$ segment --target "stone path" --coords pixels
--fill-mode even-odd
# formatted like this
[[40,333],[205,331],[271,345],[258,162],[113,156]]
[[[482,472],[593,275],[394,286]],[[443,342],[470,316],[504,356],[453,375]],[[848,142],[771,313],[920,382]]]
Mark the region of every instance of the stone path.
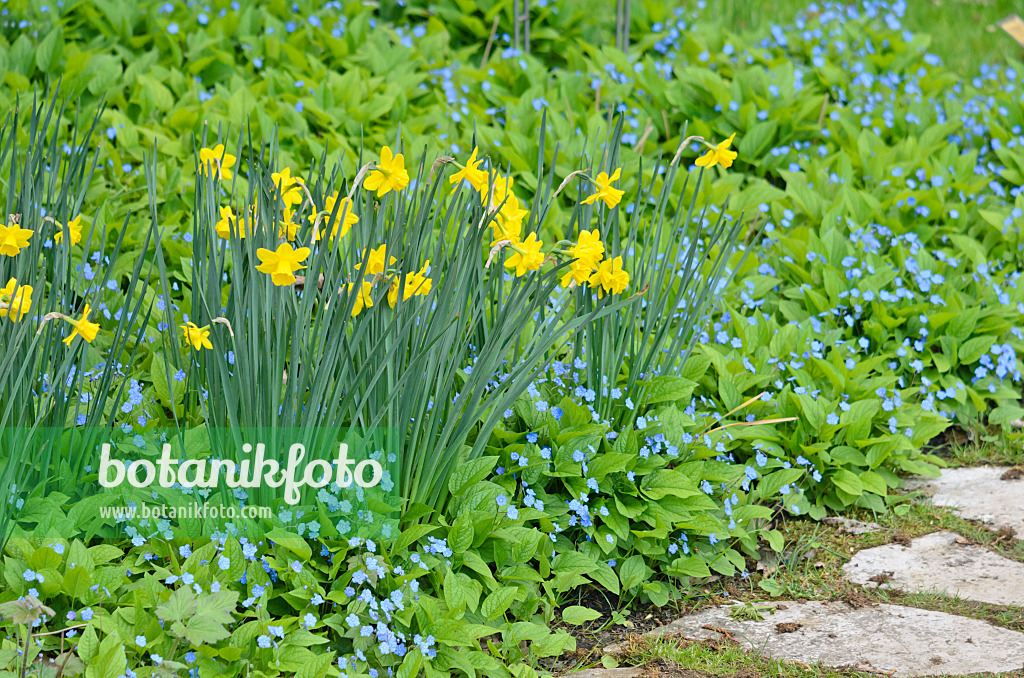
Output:
[[730,616],[733,607],[707,608],[656,630],[652,634],[677,633],[692,639],[733,639],[767,656],[810,663],[817,662],[832,666],[853,666],[879,672],[895,671],[897,676],[920,676],[988,672],[1006,672],[1024,667],[1024,634],[997,627],[985,622],[944,613],[886,604],[854,608],[844,602],[782,602],[764,603],[775,610],[763,612],[763,620],[753,621]]
[[971,544],[961,536],[951,532],[938,532],[913,540],[909,547],[893,543],[858,552],[843,568],[844,574],[851,582],[867,587],[896,588],[914,592],[936,593],[1000,605],[1016,605],[1024,607],[1024,563],[1002,557],[983,547]]
[[953,508],[955,513],[962,517],[981,521],[998,529],[1004,527],[1013,529],[1020,538],[1024,538],[1024,478],[1002,480],[1003,476],[1013,477],[1019,474],[1006,467],[970,467],[944,470],[940,478],[919,478],[908,481],[907,488],[913,490],[920,490],[931,496],[932,504]]
[[[1024,634],[976,619],[910,607],[882,604],[853,606],[845,602],[803,601],[773,601],[752,606],[709,607],[650,632],[654,636],[673,632],[690,639],[729,639],[774,658],[839,667],[853,667],[879,674],[898,676],[967,675],[985,672],[1002,673],[1024,669]],[[1024,608],[1024,563],[1003,557],[953,532],[936,532],[914,540],[906,546],[894,543],[860,551],[843,568],[844,577],[863,587],[890,587],[907,591],[934,593],[992,604]],[[935,504],[952,508],[958,514],[1024,538],[1024,474],[1002,467],[947,469],[940,478],[915,479],[907,483],[911,489],[923,490]],[[832,521],[837,529],[853,532],[870,531],[851,521]],[[632,673],[581,674],[628,678]],[[760,619],[749,618],[753,609],[761,609]],[[610,645],[605,651],[614,655],[620,648]]]

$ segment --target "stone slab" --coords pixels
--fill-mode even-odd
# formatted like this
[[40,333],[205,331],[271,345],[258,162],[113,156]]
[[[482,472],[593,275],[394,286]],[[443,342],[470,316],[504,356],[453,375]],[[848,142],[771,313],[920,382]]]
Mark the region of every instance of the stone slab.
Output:
[[636,667],[618,668],[607,668],[600,667],[596,668],[586,669],[570,674],[566,674],[566,678],[634,678],[640,675],[641,669]]
[[1011,467],[969,467],[943,470],[940,478],[915,477],[907,481],[908,489],[919,490],[931,495],[931,500],[935,505],[953,508],[960,517],[978,520],[997,528],[1008,527],[1014,530],[1018,538],[1024,538],[1024,479],[1002,480],[1001,476]]
[[896,588],[914,592],[937,593],[993,604],[1024,606],[1024,563],[1003,557],[978,545],[963,544],[964,538],[952,532],[936,532],[914,540],[909,547],[896,544],[889,544],[860,551],[843,567],[844,576],[853,583],[868,587]]
[[891,672],[898,677],[1007,672],[1024,668],[1024,634],[974,619],[914,608],[884,604],[855,608],[843,602],[812,602],[774,601],[760,604],[774,609],[765,612],[760,622],[729,617],[730,607],[707,608],[655,630],[651,634],[677,633],[692,639],[731,638],[765,655],[779,659],[839,667],[852,666],[876,672]]

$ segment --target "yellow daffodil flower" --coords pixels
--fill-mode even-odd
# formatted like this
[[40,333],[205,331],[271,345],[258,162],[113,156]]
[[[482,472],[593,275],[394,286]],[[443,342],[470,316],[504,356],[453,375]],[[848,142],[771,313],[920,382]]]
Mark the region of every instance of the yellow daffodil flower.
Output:
[[295,249],[288,243],[281,243],[275,251],[262,248],[257,249],[257,255],[262,263],[255,269],[271,276],[272,283],[277,286],[286,286],[295,284],[295,272],[304,268],[302,262],[310,255],[310,249],[306,247]]
[[[70,246],[76,246],[82,239],[82,235],[83,227],[80,214],[67,223],[67,229],[70,234]],[[55,222],[57,227],[57,231],[54,236],[55,243],[59,245],[63,242],[64,227],[59,222]]]
[[600,234],[597,228],[592,231],[581,230],[577,243],[571,249],[572,256],[578,259],[590,268],[594,268],[602,260],[605,250],[604,244],[601,240]]
[[283,211],[283,215],[282,219],[279,223],[278,238],[285,240],[294,240],[300,225],[293,220],[294,212],[290,207],[286,207]]
[[365,178],[363,186],[366,190],[376,191],[377,197],[381,197],[390,191],[399,191],[405,188],[409,183],[409,175],[404,166],[404,158],[402,154],[393,155],[391,149],[385,145],[380,151],[380,160],[377,164],[376,169]]
[[700,167],[712,167],[717,164],[721,165],[724,168],[728,168],[732,165],[734,160],[738,155],[737,151],[728,150],[736,135],[734,132],[729,138],[714,146],[709,146],[707,153],[696,160],[695,164]]
[[0,255],[13,257],[20,253],[22,248],[26,248],[33,234],[33,230],[21,228],[18,224],[0,226]]
[[563,275],[561,279],[561,286],[568,288],[572,284],[581,285],[587,282],[593,271],[593,266],[587,262],[582,260],[577,260],[570,263],[568,272]]
[[301,204],[303,200],[303,192],[302,188],[303,180],[300,176],[292,177],[290,168],[285,167],[280,172],[272,173],[271,177],[275,187],[281,194],[284,205],[289,207]]
[[585,198],[582,202],[586,204],[592,204],[599,199],[603,200],[608,208],[613,208],[619,203],[625,191],[614,188],[611,184],[619,179],[621,172],[621,167],[610,176],[605,172],[600,172],[594,181],[598,188],[597,192]]
[[620,293],[625,290],[629,282],[629,275],[622,267],[622,256],[603,261],[590,277],[589,284],[597,289],[598,297],[602,298],[605,293]]
[[19,285],[15,278],[11,278],[5,286],[0,289],[0,318],[8,317],[15,322],[19,321],[31,310],[33,289],[30,285]]
[[511,176],[505,177],[487,175],[487,178],[478,189],[481,195],[481,199],[486,206],[489,200],[491,207],[496,207],[501,204],[507,195],[510,195],[514,180]]
[[474,148],[469,159],[464,167],[454,174],[450,179],[452,186],[452,195],[456,192],[463,180],[478,191],[487,185],[488,175],[485,170],[481,170],[477,167],[484,161],[481,159],[477,159],[478,148]]
[[203,349],[213,349],[212,343],[209,340],[210,331],[208,326],[200,328],[191,321],[186,324],[180,325],[184,335],[186,345],[192,348],[197,352]]
[[201,172],[204,171],[206,166],[210,165],[216,169],[220,179],[228,180],[232,178],[231,168],[235,165],[237,158],[235,156],[225,153],[225,148],[223,144],[219,144],[212,148],[202,148],[199,154],[199,158],[201,166]]
[[[365,309],[373,306],[373,300],[371,294],[373,283],[368,281],[362,281],[359,292],[354,302],[351,314],[351,317],[356,317]],[[352,289],[355,283],[348,283],[348,293],[352,295]]]
[[62,341],[69,346],[76,336],[81,336],[87,343],[91,343],[95,338],[100,328],[99,323],[89,322],[88,317],[91,312],[90,306],[86,304],[83,309],[81,318],[77,320],[65,317],[66,320],[72,324],[74,328],[71,334]]
[[[402,291],[403,302],[406,301],[412,297],[417,295],[426,296],[432,290],[432,280],[426,275],[430,264],[429,259],[418,272],[406,274]],[[396,305],[399,291],[399,283],[395,280],[389,289],[388,296],[388,302],[393,309]]]
[[510,246],[514,251],[506,259],[504,265],[508,268],[514,268],[516,277],[525,275],[529,271],[535,271],[539,269],[544,260],[545,256],[540,250],[543,243],[537,237],[536,233],[531,233],[524,242],[514,243]]
[[215,223],[215,229],[218,235],[224,239],[230,239],[232,231],[236,231],[239,238],[244,239],[246,234],[243,222],[237,219],[230,206],[223,206],[219,208],[220,214],[220,220]]
[[[375,249],[369,251],[369,258],[364,275],[374,275],[383,274],[388,266],[395,264],[397,260],[393,256],[388,258],[387,264],[385,264],[386,258],[386,245],[382,245]],[[364,248],[360,261],[356,265],[357,272],[363,268],[362,259],[368,255]]]
[[[321,213],[325,222],[330,221],[315,236],[317,240],[322,239],[329,232],[329,240],[333,240],[337,237],[345,237],[353,225],[359,222],[359,217],[354,213],[352,204],[348,197],[341,197],[339,202],[339,193],[335,192],[332,196],[326,197],[324,209]],[[311,223],[315,223],[317,216],[315,212],[308,217]],[[331,222],[331,216],[337,206],[337,214]]]

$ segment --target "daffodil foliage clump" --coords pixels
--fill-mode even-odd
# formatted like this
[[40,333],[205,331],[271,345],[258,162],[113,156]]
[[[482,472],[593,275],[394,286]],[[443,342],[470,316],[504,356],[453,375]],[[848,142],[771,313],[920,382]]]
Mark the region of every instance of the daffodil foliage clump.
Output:
[[[27,10],[24,29],[0,34],[0,58],[8,69],[0,102],[23,101],[0,143],[9,206],[0,239],[0,427],[33,425],[39,442],[81,436],[73,456],[5,457],[2,495],[12,497],[0,608],[6,634],[0,660],[18,669],[23,648],[113,677],[174,672],[328,675],[532,675],[575,642],[553,623],[585,624],[601,615],[578,604],[584,586],[623,609],[663,603],[714,574],[746,576],[761,548],[783,548],[772,519],[862,507],[886,511],[903,474],[936,471],[928,444],[949,426],[984,426],[1001,438],[1021,415],[1023,136],[1019,63],[988,68],[965,82],[947,69],[927,38],[902,29],[903,3],[819,4],[792,20],[742,36],[672,2],[632,2],[634,44],[626,54],[611,48],[613,25],[583,2],[531,3],[532,51],[516,48],[509,6],[439,0],[430,11],[350,2],[253,8],[136,2],[136,15],[78,6],[73,22],[60,22],[58,8]],[[357,533],[368,516],[325,496],[326,510],[291,510],[270,492],[229,497],[242,504],[274,503],[274,518],[200,541],[183,539],[162,521],[109,524],[126,538],[93,544],[85,514],[121,497],[82,498],[80,487],[96,475],[90,448],[103,430],[130,440],[153,429],[316,428],[338,422],[403,431],[402,443],[383,453],[404,503],[393,512],[402,529],[367,541]],[[82,99],[66,110],[26,105],[25,92],[56,75]],[[89,144],[65,130],[104,93]]]

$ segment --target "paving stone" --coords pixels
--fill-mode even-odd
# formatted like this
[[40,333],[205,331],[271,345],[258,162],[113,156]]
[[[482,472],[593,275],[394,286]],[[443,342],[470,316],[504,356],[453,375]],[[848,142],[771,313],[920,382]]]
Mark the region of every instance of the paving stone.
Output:
[[626,668],[615,668],[611,669],[605,668],[595,668],[587,669],[567,675],[567,678],[634,678],[640,675],[642,669],[635,667],[630,667]]
[[844,576],[852,582],[867,587],[879,586],[917,592],[941,593],[951,597],[955,595],[971,600],[1001,605],[1024,605],[1024,563],[1005,558],[981,546],[968,544],[962,536],[951,532],[936,532],[914,540],[909,547],[897,544],[889,544],[860,551],[843,567]]
[[[775,609],[765,611],[760,622],[729,617],[731,607],[707,608],[655,630],[651,634],[677,633],[692,639],[725,638],[729,637],[761,653],[778,659],[811,663],[820,662],[828,667],[852,666],[876,672],[895,671],[897,677],[1013,671],[1024,667],[1024,634],[974,619],[908,607],[884,604],[855,608],[843,602],[812,602],[775,601],[761,604]],[[605,650],[613,653],[617,648],[610,647]]]
[[1000,479],[1010,467],[969,467],[943,470],[940,478],[917,477],[907,480],[908,489],[919,490],[932,495],[931,500],[936,505],[954,508],[956,513],[962,517],[982,521],[996,528],[1007,527],[1013,529],[1019,538],[1024,538],[1024,479],[1010,480]]

